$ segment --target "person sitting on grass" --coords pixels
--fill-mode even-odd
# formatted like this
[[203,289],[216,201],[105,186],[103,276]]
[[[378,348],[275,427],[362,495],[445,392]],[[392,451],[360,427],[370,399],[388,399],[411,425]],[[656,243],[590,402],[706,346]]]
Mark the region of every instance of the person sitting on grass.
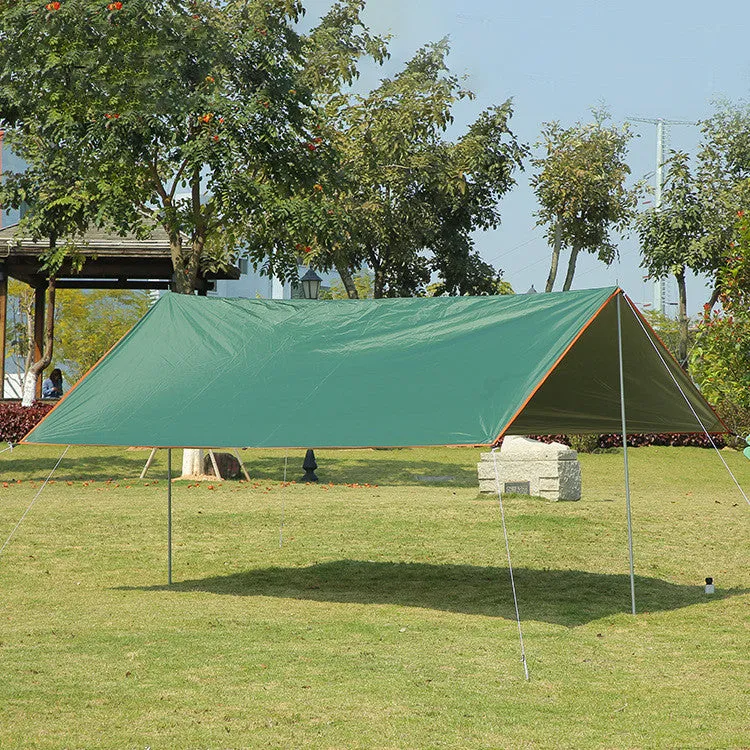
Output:
[[43,381],[42,386],[42,397],[45,398],[55,399],[59,398],[63,395],[62,380],[63,380],[61,370],[56,368],[51,371],[48,378]]

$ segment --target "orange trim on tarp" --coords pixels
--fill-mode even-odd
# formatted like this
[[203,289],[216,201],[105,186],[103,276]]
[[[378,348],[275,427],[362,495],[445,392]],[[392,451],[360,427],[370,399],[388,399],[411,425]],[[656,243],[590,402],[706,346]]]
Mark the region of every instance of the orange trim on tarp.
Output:
[[491,445],[496,445],[505,434],[512,424],[520,415],[534,396],[551,375],[560,363],[585,332],[602,312],[618,294],[624,294],[623,290],[618,287],[605,301],[589,320],[581,329],[571,342],[560,355],[552,366],[532,391],[512,417],[499,433]]

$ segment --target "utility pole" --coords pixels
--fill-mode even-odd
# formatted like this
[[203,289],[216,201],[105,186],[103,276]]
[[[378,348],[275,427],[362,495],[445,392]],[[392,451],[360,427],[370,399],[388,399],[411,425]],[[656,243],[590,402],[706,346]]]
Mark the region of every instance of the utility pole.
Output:
[[[659,211],[661,207],[664,178],[664,153],[667,127],[674,125],[697,125],[695,121],[679,120],[670,120],[663,118],[647,118],[631,117],[629,121],[656,124],[656,158],[655,181],[655,210]],[[667,299],[666,278],[654,280],[654,296],[653,309],[665,314],[667,310]]]

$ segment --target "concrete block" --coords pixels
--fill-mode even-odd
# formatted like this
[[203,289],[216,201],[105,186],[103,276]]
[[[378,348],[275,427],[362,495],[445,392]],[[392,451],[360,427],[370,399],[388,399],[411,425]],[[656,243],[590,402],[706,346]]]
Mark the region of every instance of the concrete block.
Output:
[[497,486],[495,464],[496,459],[501,492],[506,492],[506,483],[515,484],[528,482],[530,495],[543,497],[553,500],[578,500],[581,496],[581,473],[576,451],[560,443],[547,444],[520,436],[506,436],[500,450],[495,453],[482,453],[478,468],[479,490],[483,493],[497,493]]

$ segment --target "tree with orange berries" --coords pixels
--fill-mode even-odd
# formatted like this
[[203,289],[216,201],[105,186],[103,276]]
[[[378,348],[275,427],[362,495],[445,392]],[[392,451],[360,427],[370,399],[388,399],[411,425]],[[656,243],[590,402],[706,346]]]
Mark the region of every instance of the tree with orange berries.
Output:
[[307,89],[298,82],[303,67],[302,40],[294,27],[303,9],[297,0],[255,0],[237,5],[206,0],[166,3],[156,0],[63,0],[47,5],[45,16],[31,0],[20,0],[0,7],[0,123],[18,142],[38,132],[71,152],[89,155],[90,172],[85,177],[97,184],[98,200],[94,222],[118,231],[146,232],[160,224],[170,237],[175,289],[186,294],[194,291],[199,271],[230,263],[244,232],[269,196],[290,194],[317,181],[308,146],[315,136],[310,125],[314,112]]

